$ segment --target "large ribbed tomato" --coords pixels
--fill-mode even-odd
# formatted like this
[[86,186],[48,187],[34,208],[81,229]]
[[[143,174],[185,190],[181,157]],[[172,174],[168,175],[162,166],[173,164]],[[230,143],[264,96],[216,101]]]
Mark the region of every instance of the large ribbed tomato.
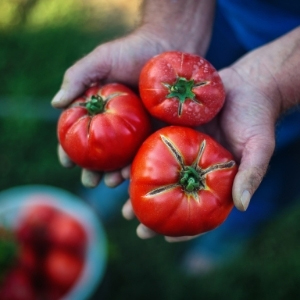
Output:
[[140,148],[132,164],[130,186],[130,197],[135,215],[141,223],[158,233],[168,236],[190,236],[199,234],[213,229],[222,223],[227,217],[233,207],[232,192],[232,187],[237,168],[232,156],[228,151],[207,135],[187,127],[169,126],[157,131],[147,138]]
[[111,171],[119,169],[125,166],[131,162],[140,145],[150,133],[150,124],[149,117],[141,101],[135,93],[125,86],[117,83],[112,83],[102,86],[98,85],[90,87],[83,96],[75,100],[61,115],[58,122],[58,138],[61,145],[64,150],[73,162],[86,169],[104,171]]
[[140,75],[139,86],[141,98],[149,112],[155,117],[171,125],[196,126],[206,123],[212,119],[220,110],[224,103],[225,97],[225,92],[222,81],[218,73],[211,63],[197,55],[175,51],[161,53],[149,60],[143,68]]

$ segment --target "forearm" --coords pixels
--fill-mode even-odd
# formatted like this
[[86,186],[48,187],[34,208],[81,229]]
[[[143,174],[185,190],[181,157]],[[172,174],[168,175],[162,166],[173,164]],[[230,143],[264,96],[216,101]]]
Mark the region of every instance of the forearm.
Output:
[[275,81],[277,82],[279,91],[281,95],[282,100],[281,107],[281,111],[284,111],[296,105],[300,104],[300,26],[286,35],[274,42],[273,45],[270,45],[270,55],[267,63],[271,65],[269,66],[274,66],[273,71]]
[[214,18],[215,0],[146,0],[143,2],[142,13],[141,27],[164,41],[167,45],[166,47],[176,50],[191,52],[205,55],[210,40],[213,20]]

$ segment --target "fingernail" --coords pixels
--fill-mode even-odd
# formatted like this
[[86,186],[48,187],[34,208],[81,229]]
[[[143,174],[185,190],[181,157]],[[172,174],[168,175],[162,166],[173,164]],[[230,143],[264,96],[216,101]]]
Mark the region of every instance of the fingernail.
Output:
[[244,211],[246,211],[246,209],[247,209],[250,202],[251,196],[250,192],[248,190],[244,190],[242,194],[240,200],[242,204]]
[[61,101],[63,98],[65,92],[63,91],[65,90],[59,90],[52,100],[51,103],[52,105],[56,105],[60,103],[61,103]]

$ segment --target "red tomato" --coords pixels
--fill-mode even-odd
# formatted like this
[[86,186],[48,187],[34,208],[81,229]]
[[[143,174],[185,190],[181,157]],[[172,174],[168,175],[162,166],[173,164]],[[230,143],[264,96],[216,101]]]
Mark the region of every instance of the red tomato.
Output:
[[234,177],[237,171],[237,167],[230,153],[210,137],[202,133],[187,127],[172,126],[162,128],[150,136],[141,146],[132,164],[130,187],[130,197],[135,214],[141,223],[158,233],[168,236],[190,236],[199,234],[213,229],[222,223],[227,217],[233,206],[231,191]]
[[51,285],[55,286],[60,289],[66,292],[68,290],[74,285],[76,281],[79,277],[83,269],[83,260],[74,255],[62,250],[54,248],[50,251],[45,259],[44,271],[47,279]]
[[119,169],[130,163],[139,147],[144,140],[150,133],[150,122],[146,111],[140,99],[128,88],[120,84],[115,83],[102,86],[94,86],[88,89],[83,96],[74,101],[71,106],[62,113],[58,122],[58,138],[61,145],[72,161],[84,168],[102,171],[110,171]]
[[66,294],[66,292],[60,289],[55,285],[52,285],[47,282],[46,282],[44,286],[41,289],[40,287],[39,296],[39,300],[62,300]]
[[39,263],[39,258],[34,248],[28,244],[20,244],[19,246],[19,250],[18,254],[17,261],[18,266],[26,271],[28,275],[32,277],[36,275],[38,271]]
[[8,274],[7,273],[0,285],[0,299],[3,300],[37,300],[37,296],[35,294],[34,288],[27,274],[24,270],[17,268],[13,268],[15,269],[10,270]]
[[81,224],[74,217],[63,212],[56,215],[49,224],[49,228],[48,229],[49,233],[49,237],[51,245],[55,247],[58,247],[78,253],[83,253],[86,247],[87,243],[87,238],[85,230]]
[[141,98],[149,112],[155,117],[171,125],[197,126],[208,122],[219,112],[224,103],[225,95],[223,84],[219,75],[215,68],[206,60],[200,56],[174,51],[169,52],[165,52],[150,59],[143,68],[140,75],[139,87]]
[[34,205],[24,209],[17,225],[16,232],[18,239],[22,242],[34,244],[43,248],[47,245],[48,239],[48,225],[51,220],[55,215],[58,211],[53,207],[48,205],[40,204],[38,205]]

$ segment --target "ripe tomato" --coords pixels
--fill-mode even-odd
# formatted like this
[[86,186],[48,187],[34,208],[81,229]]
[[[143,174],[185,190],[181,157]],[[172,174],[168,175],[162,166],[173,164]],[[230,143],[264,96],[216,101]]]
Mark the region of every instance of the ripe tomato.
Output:
[[60,117],[58,123],[58,138],[61,145],[72,161],[82,167],[93,170],[106,171],[110,171],[119,169],[130,163],[139,147],[144,140],[150,133],[150,122],[146,111],[140,99],[128,88],[121,84],[113,83],[102,86],[98,85],[89,88],[84,95],[73,102],[70,107],[63,112]]
[[45,258],[44,264],[44,270],[46,278],[51,285],[55,286],[65,292],[71,288],[79,277],[83,269],[83,259],[62,250],[54,248],[54,249],[50,250],[48,254]]
[[21,268],[26,271],[27,275],[28,276],[32,278],[37,275],[39,266],[39,257],[37,252],[32,245],[28,244],[24,244],[20,243],[19,248],[17,260],[17,265]]
[[5,276],[1,282],[0,287],[0,300],[36,300],[38,299],[35,293],[34,288],[26,272],[20,268],[15,267],[8,272]]
[[206,60],[199,56],[172,50],[171,52],[165,52],[150,59],[143,68],[140,75],[139,86],[141,98],[149,112],[155,117],[171,125],[196,126],[206,123],[212,119],[220,110],[223,105],[225,98],[225,92],[222,81],[215,68]]
[[151,135],[141,146],[132,164],[130,187],[130,196],[134,212],[141,223],[158,233],[168,236],[193,236],[210,230],[221,224],[229,214],[233,206],[231,191],[234,177],[237,171],[237,167],[230,153],[210,137],[189,127],[169,126],[161,129]]
[[48,230],[49,234],[49,239],[52,246],[57,247],[77,253],[83,253],[86,248],[87,242],[87,236],[85,230],[81,224],[74,217],[63,212],[60,212],[53,218],[49,224]]
[[30,206],[22,211],[20,218],[18,222],[16,230],[16,234],[20,242],[26,243],[35,244],[35,246],[43,248],[47,247],[48,239],[48,225],[51,220],[55,215],[57,211],[54,207],[47,205],[42,204],[38,204],[33,206]]

